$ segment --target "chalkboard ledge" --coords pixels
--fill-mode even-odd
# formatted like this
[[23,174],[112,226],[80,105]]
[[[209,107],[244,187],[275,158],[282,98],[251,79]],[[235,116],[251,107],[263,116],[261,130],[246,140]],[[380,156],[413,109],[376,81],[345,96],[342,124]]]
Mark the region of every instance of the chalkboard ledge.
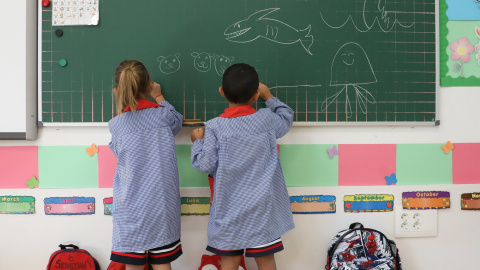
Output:
[[293,122],[293,127],[358,127],[364,127],[368,126],[379,127],[386,127],[393,126],[391,127],[402,126],[440,126],[440,120],[438,120],[434,122]]
[[[354,127],[358,126],[359,127],[372,126],[376,127],[395,126],[440,126],[440,120],[436,120],[435,122],[293,122],[293,127]],[[52,127],[97,127],[108,126],[108,122],[94,122],[82,123],[70,122],[66,123],[56,122],[47,123],[43,122],[39,122],[39,126]],[[199,126],[203,126],[202,122]],[[185,126],[188,127],[188,125]]]

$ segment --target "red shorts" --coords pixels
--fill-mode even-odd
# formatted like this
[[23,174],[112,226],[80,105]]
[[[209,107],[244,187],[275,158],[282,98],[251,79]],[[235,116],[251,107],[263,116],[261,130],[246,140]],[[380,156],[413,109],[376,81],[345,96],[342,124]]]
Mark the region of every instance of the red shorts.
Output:
[[[281,251],[284,249],[283,244],[280,237],[278,239],[271,242],[267,244],[245,249],[245,257],[260,257],[270,255]],[[210,246],[207,246],[206,250],[218,255],[223,256],[233,256],[244,255],[244,249],[238,250],[222,250],[214,248]]]
[[115,262],[134,265],[143,265],[148,262],[150,264],[164,264],[169,263],[177,259],[183,253],[181,244],[180,239],[172,243],[158,248],[152,249],[145,251],[126,253],[116,252],[112,251],[110,259]]

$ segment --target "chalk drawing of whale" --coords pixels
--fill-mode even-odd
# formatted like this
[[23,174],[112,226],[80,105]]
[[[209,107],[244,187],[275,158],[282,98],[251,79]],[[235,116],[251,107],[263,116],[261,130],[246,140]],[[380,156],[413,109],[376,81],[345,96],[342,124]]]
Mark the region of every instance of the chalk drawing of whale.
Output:
[[261,37],[279,44],[293,44],[299,42],[308,53],[312,55],[310,48],[314,41],[313,37],[310,33],[311,29],[311,25],[308,25],[304,30],[298,30],[287,24],[281,21],[269,18],[266,18],[267,15],[280,9],[278,8],[271,8],[258,11],[250,15],[247,19],[241,20],[231,25],[225,30],[224,35],[227,40],[238,43],[246,43],[251,42]]

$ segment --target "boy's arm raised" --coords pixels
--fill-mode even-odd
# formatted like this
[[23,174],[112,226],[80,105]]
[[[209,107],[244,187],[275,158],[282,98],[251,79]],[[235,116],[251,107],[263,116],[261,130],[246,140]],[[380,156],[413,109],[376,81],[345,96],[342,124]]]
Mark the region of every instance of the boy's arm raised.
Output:
[[191,136],[193,143],[191,150],[191,158],[192,166],[197,170],[203,172],[212,174],[216,172],[218,165],[218,141],[214,133],[210,128],[206,127],[204,136],[200,130],[193,130]]
[[261,83],[260,82],[259,87],[260,97],[264,99],[266,104],[267,108],[271,109],[276,115],[275,120],[275,128],[276,138],[279,138],[285,135],[290,129],[292,125],[293,121],[293,117],[294,111],[290,107],[273,96],[267,86]]

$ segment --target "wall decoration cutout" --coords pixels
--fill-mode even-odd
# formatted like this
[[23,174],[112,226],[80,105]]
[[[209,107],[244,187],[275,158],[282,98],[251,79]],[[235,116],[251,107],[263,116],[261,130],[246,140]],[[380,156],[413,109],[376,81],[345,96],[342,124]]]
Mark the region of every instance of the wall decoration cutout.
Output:
[[480,37],[477,33],[477,27],[480,27],[480,9],[475,1],[471,0],[439,0],[440,10],[439,14],[440,18],[440,86],[480,86],[480,53],[478,45]]
[[461,195],[461,210],[480,210],[480,193],[476,192],[478,193],[465,193]]
[[35,214],[35,198],[31,196],[0,196],[0,214]]
[[393,185],[397,183],[396,175],[393,173],[389,176],[385,176],[385,178],[387,185]]
[[452,150],[454,149],[454,145],[449,141],[448,140],[446,144],[441,146],[441,147],[444,151],[446,155],[447,154]]
[[50,198],[44,198],[44,209],[46,215],[91,215],[95,213],[95,197],[52,197]]
[[403,209],[413,209],[417,210],[430,209],[443,209],[450,208],[450,193],[442,191],[418,191],[414,192],[402,192],[402,201]]
[[104,215],[113,215],[113,197],[103,198],[104,210]]
[[331,148],[327,148],[327,151],[330,158],[334,158],[332,157],[339,155],[339,152],[336,146],[335,145]]
[[38,146],[2,146],[0,149],[0,189],[24,189],[29,187],[25,183],[25,181],[32,178],[33,175],[39,178],[39,163]]
[[306,195],[304,196],[290,196],[290,201],[292,209],[292,214],[315,214],[336,213],[336,196],[314,195]]
[[85,149],[90,157],[91,157],[97,153],[99,152],[99,150],[95,144],[93,143],[92,143],[90,148],[87,148]]
[[210,197],[181,197],[181,215],[209,215],[210,205]]
[[389,176],[397,171],[396,144],[339,144],[339,150],[342,154],[338,159],[339,166],[338,171],[339,176],[338,181],[338,186],[382,186],[386,185],[386,181],[385,176]]
[[480,143],[455,143],[455,150],[452,155],[452,184],[476,184],[480,183],[480,166],[477,165],[480,164],[480,155],[477,153],[480,153]]
[[38,187],[39,182],[34,175],[31,179],[26,181],[26,183],[29,187],[30,189],[34,189],[37,185]]
[[382,212],[393,211],[394,199],[394,195],[382,194],[359,194],[355,195],[350,195],[344,196],[344,212]]
[[[98,154],[91,157],[85,152],[85,145],[78,145],[76,146],[38,146],[38,170],[39,172],[38,179],[42,179],[39,185],[39,189],[48,188],[57,188],[61,189],[66,188],[70,189],[83,188],[98,188]],[[31,177],[30,175],[27,179]]]

